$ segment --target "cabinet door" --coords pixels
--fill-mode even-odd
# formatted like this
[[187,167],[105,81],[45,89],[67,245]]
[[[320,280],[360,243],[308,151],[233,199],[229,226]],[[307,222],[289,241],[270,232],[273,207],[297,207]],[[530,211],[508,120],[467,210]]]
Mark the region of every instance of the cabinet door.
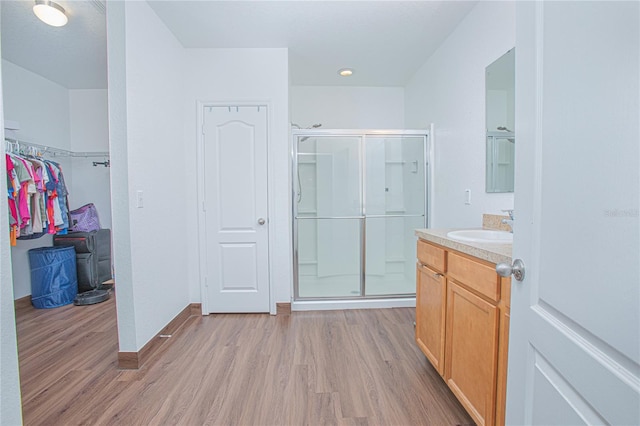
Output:
[[498,308],[465,289],[453,281],[449,281],[447,298],[445,378],[450,388],[478,425],[493,425],[495,420],[498,342]]
[[423,265],[418,264],[417,269],[416,310],[416,341],[421,350],[440,374],[444,375],[444,356],[446,289],[446,281],[445,276]]
[[499,426],[505,425],[506,394],[508,357],[508,341],[510,317],[510,311],[507,306],[504,311],[500,316],[500,346],[498,363],[497,392],[496,417],[496,425]]
[[508,355],[508,344],[510,317],[510,310],[511,278],[501,278],[502,295],[502,299],[499,305],[500,311],[500,318],[498,364],[497,381],[496,426],[501,426],[505,425],[506,393],[507,377]]

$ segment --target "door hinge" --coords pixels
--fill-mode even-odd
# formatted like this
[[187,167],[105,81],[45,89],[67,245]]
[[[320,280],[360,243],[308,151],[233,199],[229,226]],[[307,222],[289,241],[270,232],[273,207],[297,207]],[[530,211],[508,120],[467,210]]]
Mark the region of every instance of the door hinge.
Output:
[[202,211],[205,212],[206,212],[206,204],[204,200],[202,203]]

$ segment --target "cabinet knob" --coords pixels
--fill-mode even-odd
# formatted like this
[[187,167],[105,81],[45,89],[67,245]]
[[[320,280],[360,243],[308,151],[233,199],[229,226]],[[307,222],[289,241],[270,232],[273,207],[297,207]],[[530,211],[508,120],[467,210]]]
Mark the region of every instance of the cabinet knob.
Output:
[[264,218],[259,218],[257,222],[258,222],[259,225],[264,225],[266,222]]
[[515,259],[512,265],[505,263],[500,263],[496,265],[496,271],[500,276],[505,277],[510,277],[512,274],[517,281],[523,281],[525,274],[525,267],[524,262],[520,259]]

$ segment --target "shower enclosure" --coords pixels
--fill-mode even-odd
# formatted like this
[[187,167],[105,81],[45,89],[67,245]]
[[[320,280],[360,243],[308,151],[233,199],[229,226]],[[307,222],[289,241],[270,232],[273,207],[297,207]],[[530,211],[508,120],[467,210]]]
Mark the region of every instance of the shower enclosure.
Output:
[[425,228],[427,205],[426,166],[428,134],[423,130],[417,131],[293,130],[293,140],[294,296],[296,300],[388,298],[413,296],[415,292],[415,228]]
[[494,193],[501,192],[514,192],[515,146],[515,133],[508,131],[499,131],[497,132],[487,132],[486,159],[486,192],[490,192]]

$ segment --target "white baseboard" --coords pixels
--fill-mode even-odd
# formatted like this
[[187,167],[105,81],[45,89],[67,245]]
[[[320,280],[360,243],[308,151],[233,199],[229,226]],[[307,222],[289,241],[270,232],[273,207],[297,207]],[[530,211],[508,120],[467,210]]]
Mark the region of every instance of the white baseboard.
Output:
[[311,301],[295,301],[291,303],[291,311],[305,311],[328,310],[364,309],[394,308],[403,307],[416,307],[416,301],[415,296],[410,298],[392,299],[373,299],[351,300],[333,300]]

